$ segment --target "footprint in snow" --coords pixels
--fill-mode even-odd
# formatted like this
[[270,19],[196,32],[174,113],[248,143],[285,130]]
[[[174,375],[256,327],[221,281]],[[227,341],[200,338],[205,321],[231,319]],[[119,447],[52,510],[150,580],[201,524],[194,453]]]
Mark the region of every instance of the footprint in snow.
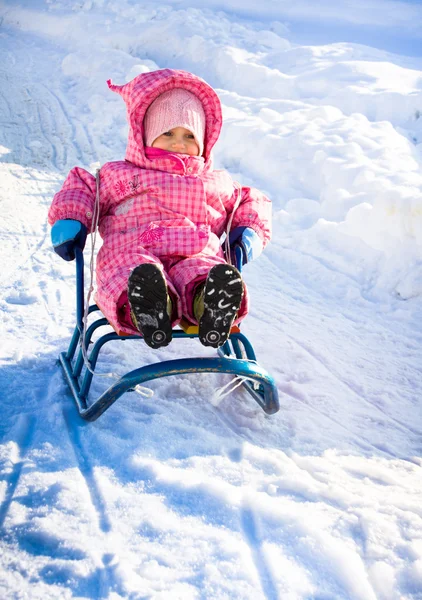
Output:
[[39,299],[37,295],[23,292],[13,293],[6,297],[5,300],[8,304],[21,305],[25,305],[37,303]]

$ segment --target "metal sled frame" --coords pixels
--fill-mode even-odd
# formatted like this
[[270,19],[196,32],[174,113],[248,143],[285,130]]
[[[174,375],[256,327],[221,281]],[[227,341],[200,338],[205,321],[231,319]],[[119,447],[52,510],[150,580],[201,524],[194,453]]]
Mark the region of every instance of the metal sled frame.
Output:
[[[77,311],[77,324],[67,352],[62,352],[59,356],[59,361],[77,406],[80,416],[85,420],[94,421],[110,407],[124,392],[131,391],[139,384],[158,378],[189,373],[226,373],[245,378],[242,384],[266,414],[274,414],[279,410],[278,393],[274,380],[265,370],[256,364],[256,358],[252,345],[241,332],[231,333],[229,338],[218,351],[218,357],[190,358],[175,359],[143,366],[127,373],[110,386],[97,400],[88,404],[88,397],[93,375],[85,366],[81,346],[83,327],[84,305],[84,263],[83,254],[80,249],[76,249]],[[100,351],[104,344],[113,340],[144,340],[140,335],[120,335],[114,331],[103,335],[92,342],[92,336],[97,329],[110,324],[105,317],[94,321],[86,330],[85,345],[91,370],[95,369]],[[173,329],[173,338],[197,338],[199,333],[180,329]],[[96,304],[89,306],[89,314],[100,310]],[[92,349],[88,352],[91,343],[93,343]]]

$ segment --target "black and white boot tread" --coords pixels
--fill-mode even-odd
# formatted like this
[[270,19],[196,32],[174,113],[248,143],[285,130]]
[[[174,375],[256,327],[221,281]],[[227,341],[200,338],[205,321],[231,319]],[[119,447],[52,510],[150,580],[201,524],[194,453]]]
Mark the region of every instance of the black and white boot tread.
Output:
[[148,263],[137,266],[132,272],[129,277],[128,286],[128,298],[131,310],[132,318],[137,328],[142,334],[147,345],[154,349],[168,345],[172,339],[172,330],[170,318],[167,312],[167,307],[168,295],[166,282],[161,269],[156,265]]
[[233,266],[226,264],[218,264],[211,269],[207,278],[204,289],[204,311],[199,323],[199,337],[202,344],[206,346],[211,346],[217,348],[224,344],[229,336],[232,324],[235,319],[240,306],[244,290],[241,276],[238,270]]

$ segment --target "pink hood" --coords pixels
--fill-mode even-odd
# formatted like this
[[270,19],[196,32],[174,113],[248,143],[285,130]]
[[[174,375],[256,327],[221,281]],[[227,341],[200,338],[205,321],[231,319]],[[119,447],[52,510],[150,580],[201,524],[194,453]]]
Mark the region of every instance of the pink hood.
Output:
[[127,84],[121,86],[112,84],[110,79],[107,83],[110,89],[121,95],[126,104],[129,129],[128,144],[125,159],[142,168],[156,168],[156,164],[146,156],[143,139],[143,122],[146,111],[151,103],[162,93],[175,88],[183,88],[196,95],[202,103],[206,118],[206,126],[203,158],[205,162],[204,170],[211,169],[211,151],[218,139],[222,125],[222,117],[220,101],[215,91],[202,79],[188,72],[179,70],[163,69],[139,75]]

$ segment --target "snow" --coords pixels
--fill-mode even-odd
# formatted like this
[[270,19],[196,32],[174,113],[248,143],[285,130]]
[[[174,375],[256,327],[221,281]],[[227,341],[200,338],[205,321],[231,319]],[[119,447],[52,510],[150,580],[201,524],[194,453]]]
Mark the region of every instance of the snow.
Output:
[[[419,2],[376,0],[369,2],[280,2],[167,0],[166,4],[125,0],[10,0],[0,3],[1,29],[0,95],[1,317],[0,378],[3,413],[0,423],[0,599],[124,599],[415,600],[422,599],[421,319],[422,315],[422,10]],[[95,423],[81,421],[55,359],[67,346],[74,324],[74,264],[62,262],[52,251],[46,217],[51,200],[70,168],[78,164],[94,172],[97,165],[124,157],[126,130],[124,103],[107,89],[106,79],[122,84],[140,73],[166,66],[194,71],[218,89],[226,121],[215,154],[216,164],[247,185],[256,185],[273,199],[274,237],[263,255],[243,270],[253,305],[242,328],[253,344],[260,364],[274,376],[280,393],[280,412],[268,418],[241,388],[220,399],[217,392],[230,378],[216,375],[170,377],[146,384],[154,395],[125,394]],[[108,377],[94,377],[93,398],[120,375],[143,364],[187,356],[214,355],[195,341],[176,340],[158,352],[139,343],[109,343],[100,360],[99,371]]]

